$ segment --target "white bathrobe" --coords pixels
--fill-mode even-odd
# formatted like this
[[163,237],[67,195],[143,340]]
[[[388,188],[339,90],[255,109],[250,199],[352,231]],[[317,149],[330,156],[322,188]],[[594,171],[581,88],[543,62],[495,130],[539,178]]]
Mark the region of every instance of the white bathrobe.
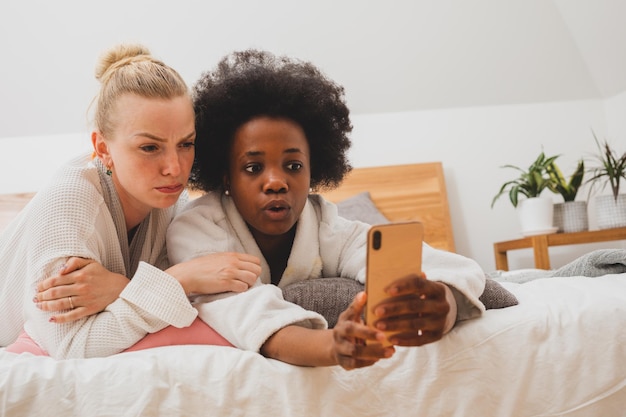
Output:
[[[108,356],[128,348],[149,333],[155,332],[169,325],[180,327],[189,326],[197,316],[197,311],[193,308],[178,281],[160,269],[168,267],[165,240],[166,229],[178,207],[155,209],[140,225],[130,246],[120,205],[111,181],[100,162],[85,155],[70,162],[57,173],[46,187],[40,190],[0,237],[0,345],[5,346],[13,342],[24,327],[31,338],[52,356],[58,358]],[[33,302],[37,282],[54,275],[70,256],[94,259],[111,271],[132,278],[117,300],[100,313],[66,324],[49,323],[51,313],[40,311]]]
[[[194,304],[199,311],[199,317],[213,327],[236,346],[246,349],[257,350],[267,338],[284,325],[298,323],[302,318],[300,311],[282,299],[282,292],[271,283],[269,267],[247,226],[229,197],[211,192],[189,203],[170,225],[167,235],[168,254],[171,262],[176,263],[210,253],[229,251],[249,253],[260,258],[262,263],[262,273],[252,290],[238,294],[232,293],[197,297]],[[352,278],[365,283],[366,237],[369,224],[345,219],[338,215],[336,206],[317,195],[311,194],[298,221],[295,238],[286,268],[278,286],[283,287],[294,282],[312,278],[329,277],[341,277]],[[486,309],[478,298],[484,290],[485,276],[479,265],[474,261],[460,255],[435,249],[424,243],[423,252],[423,270],[429,279],[443,282],[453,288],[458,306],[464,318],[478,316]],[[310,327],[320,327],[320,321],[311,316],[304,324]],[[261,292],[264,299],[259,300]]]

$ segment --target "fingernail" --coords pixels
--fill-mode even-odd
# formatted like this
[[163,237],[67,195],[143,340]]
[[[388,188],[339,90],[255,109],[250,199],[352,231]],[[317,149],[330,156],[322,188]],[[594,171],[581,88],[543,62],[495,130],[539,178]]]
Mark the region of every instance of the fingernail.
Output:
[[36,295],[35,298],[34,296],[32,300],[34,303],[38,303],[39,300],[38,299]]
[[387,347],[384,352],[384,356],[387,358],[391,357],[393,355],[395,351],[396,350],[391,347]]
[[56,317],[51,317],[49,320],[49,322],[55,323],[56,321]]
[[376,328],[381,330],[385,330],[387,327],[385,323],[381,322],[377,323],[376,324]]
[[65,264],[59,267],[57,272],[60,273],[61,273],[66,269],[66,265]]

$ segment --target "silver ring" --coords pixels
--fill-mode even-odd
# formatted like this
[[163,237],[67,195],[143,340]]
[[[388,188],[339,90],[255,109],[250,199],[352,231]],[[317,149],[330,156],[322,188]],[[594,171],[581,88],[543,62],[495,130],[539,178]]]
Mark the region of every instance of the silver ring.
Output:
[[68,298],[70,305],[70,309],[73,310],[75,308],[73,304],[72,297],[73,296],[68,296]]

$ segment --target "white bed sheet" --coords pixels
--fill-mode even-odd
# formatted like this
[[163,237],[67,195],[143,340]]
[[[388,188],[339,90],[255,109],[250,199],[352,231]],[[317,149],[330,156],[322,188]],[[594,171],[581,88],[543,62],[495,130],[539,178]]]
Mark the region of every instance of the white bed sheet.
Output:
[[396,355],[369,368],[347,371],[340,368],[300,368],[228,347],[198,346],[175,346],[122,354],[106,358],[56,361],[51,358],[12,354],[0,349],[0,415],[5,416],[210,416],[480,416],[580,416],[609,417],[626,415],[626,273],[593,278],[546,278],[523,284],[503,283],[521,301],[518,306],[489,311],[481,318],[460,324],[440,342],[417,348],[398,348]]

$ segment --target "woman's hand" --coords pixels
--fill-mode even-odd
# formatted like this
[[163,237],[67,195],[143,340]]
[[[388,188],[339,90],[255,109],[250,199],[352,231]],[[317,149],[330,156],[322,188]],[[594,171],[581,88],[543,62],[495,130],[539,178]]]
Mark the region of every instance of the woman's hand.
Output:
[[451,330],[455,323],[457,310],[455,299],[450,289],[443,283],[428,280],[423,276],[410,276],[396,280],[385,289],[390,297],[377,305],[374,309],[374,313],[377,319],[374,323],[377,329],[395,333],[389,337],[389,341],[395,345],[406,346],[419,346],[439,340],[443,335]]
[[204,255],[170,267],[166,272],[176,278],[181,284],[187,295],[194,293],[199,294],[213,294],[225,292],[244,292],[253,285],[261,274],[261,262],[258,257],[243,253],[227,252]]
[[[295,325],[290,325],[280,329],[267,339],[260,351],[264,356],[300,366],[330,366],[339,365],[348,370],[372,365],[381,359],[391,357],[395,351],[393,346],[383,347],[380,341],[385,339],[383,333],[367,326],[362,322],[361,317],[366,298],[365,293],[361,292],[355,298],[346,311],[342,312],[334,329],[330,330],[311,329]],[[375,342],[366,345],[365,340]]]
[[42,311],[55,311],[62,312],[51,317],[50,321],[57,323],[64,323],[74,321],[97,313],[103,310],[110,304],[116,300],[129,281],[127,277],[109,271],[99,263],[91,259],[71,257],[65,264],[63,269],[59,270],[59,275],[45,279],[37,285],[37,293],[33,300]]
[[[373,365],[374,363],[383,358],[389,358],[394,354],[395,350],[392,346],[385,347],[380,343],[386,339],[383,333],[364,324],[361,318],[366,301],[366,294],[360,291],[355,297],[348,309],[341,313],[339,317],[336,325],[333,329],[333,339],[334,343],[333,350],[337,363],[345,369],[349,370]],[[366,344],[366,341],[375,342]]]

